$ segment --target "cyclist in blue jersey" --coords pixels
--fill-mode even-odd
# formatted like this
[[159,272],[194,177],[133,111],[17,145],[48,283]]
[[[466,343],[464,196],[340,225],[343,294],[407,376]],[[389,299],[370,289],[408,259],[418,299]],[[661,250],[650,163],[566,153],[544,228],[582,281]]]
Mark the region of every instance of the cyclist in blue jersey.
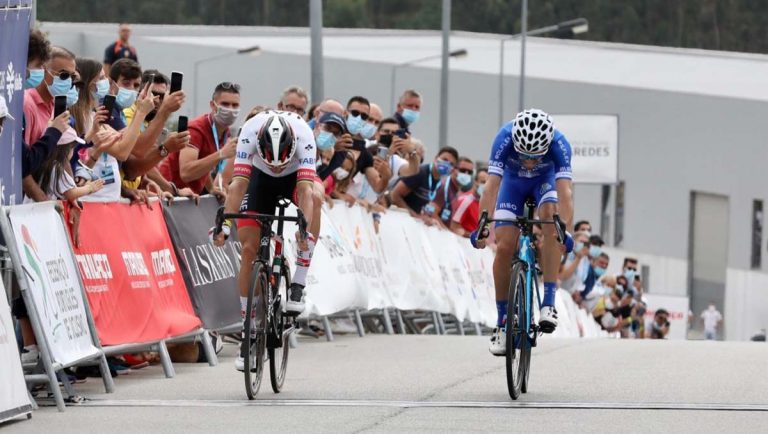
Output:
[[[551,220],[556,212],[569,227],[573,213],[571,155],[571,146],[563,134],[554,128],[552,118],[546,113],[536,108],[517,113],[515,119],[502,127],[494,140],[489,162],[489,176],[480,200],[480,210],[488,210],[490,218],[513,219],[523,214],[526,198],[533,197],[537,205],[539,219]],[[504,332],[504,324],[508,301],[508,292],[511,276],[511,264],[517,254],[518,228],[511,223],[498,222],[494,225],[497,250],[493,268],[498,316],[496,327],[491,338],[490,350],[493,355],[504,355],[506,350],[506,336]],[[543,225],[544,242],[540,257],[544,276],[544,291],[539,326],[543,332],[552,333],[557,325],[557,313],[554,306],[560,253],[554,225]],[[489,228],[478,228],[469,237],[475,248],[485,248],[485,241],[477,239],[479,234]]]

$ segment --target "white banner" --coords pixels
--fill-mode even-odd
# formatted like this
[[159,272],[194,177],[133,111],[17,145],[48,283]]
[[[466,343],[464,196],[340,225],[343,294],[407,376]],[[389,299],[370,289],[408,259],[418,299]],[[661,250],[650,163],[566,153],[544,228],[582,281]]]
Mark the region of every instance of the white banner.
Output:
[[22,267],[45,335],[54,361],[66,365],[81,359],[98,354],[98,350],[94,347],[87,320],[80,284],[62,219],[55,209],[55,201],[36,204],[24,205],[12,207],[9,215]]
[[618,115],[572,115],[560,114],[553,116],[556,128],[564,134],[572,147],[572,165],[575,183],[616,184],[618,180]]
[[0,279],[0,386],[0,419],[0,423],[14,417],[32,410],[24,378],[10,311],[7,301],[5,289]]
[[656,310],[664,308],[669,314],[668,319],[670,323],[669,332],[666,339],[681,340],[687,339],[688,323],[689,301],[688,297],[661,295],[650,293],[645,294],[647,306],[645,318],[645,327],[646,333],[650,333],[654,316]]

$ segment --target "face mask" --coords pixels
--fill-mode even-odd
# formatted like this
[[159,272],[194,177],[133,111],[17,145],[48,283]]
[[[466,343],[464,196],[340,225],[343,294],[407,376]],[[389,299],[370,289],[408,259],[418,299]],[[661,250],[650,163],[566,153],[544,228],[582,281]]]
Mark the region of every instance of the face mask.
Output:
[[240,109],[233,109],[219,106],[214,116],[214,120],[218,123],[224,126],[228,127],[234,124],[239,114]]
[[591,246],[589,250],[589,256],[594,259],[595,258],[599,257],[602,252],[602,251],[601,247],[597,246]]
[[346,123],[347,129],[350,134],[354,135],[360,133],[364,126],[364,122],[360,116],[355,117],[350,114],[347,116]]
[[477,194],[478,196],[482,196],[483,192],[484,192],[485,184],[480,184],[477,188]]
[[342,168],[338,168],[333,171],[333,173],[336,179],[340,180],[344,180],[345,179],[349,176],[349,172],[346,170]]
[[35,88],[43,81],[45,73],[43,69],[33,69],[29,71],[29,76],[25,82],[25,88]]
[[96,100],[101,101],[106,96],[109,91],[110,87],[109,80],[107,79],[101,79],[96,84],[96,91],[91,93]]
[[633,270],[627,270],[623,273],[626,278],[628,282],[633,282],[634,280],[635,275],[635,271]]
[[136,100],[138,95],[137,91],[124,88],[119,88],[118,92],[116,96],[116,104],[122,108],[127,108],[132,106]]
[[79,98],[79,93],[77,88],[76,87],[72,87],[67,93],[66,95],[67,99],[67,103],[66,104],[67,108],[71,107],[76,104]]
[[372,124],[368,122],[365,122],[360,132],[361,136],[366,139],[370,139],[375,135],[376,131],[376,127]]
[[584,243],[579,241],[577,241],[574,245],[573,252],[577,252],[582,250],[584,247]]
[[446,176],[452,171],[453,167],[451,163],[446,161],[441,160],[437,160],[436,165],[438,173],[441,176]]
[[335,136],[331,133],[327,131],[321,131],[316,139],[316,144],[319,150],[322,151],[332,148],[335,144],[336,140]]
[[63,80],[57,76],[53,78],[53,84],[48,86],[48,90],[53,97],[66,95],[72,87],[72,79],[70,78]]
[[401,115],[407,124],[411,125],[415,123],[419,120],[420,112],[409,109],[404,109]]
[[467,187],[471,187],[472,181],[472,175],[464,173],[459,173],[456,179],[459,185],[466,188]]
[[606,273],[606,269],[601,267],[595,266],[594,269],[595,275],[599,278],[603,276]]

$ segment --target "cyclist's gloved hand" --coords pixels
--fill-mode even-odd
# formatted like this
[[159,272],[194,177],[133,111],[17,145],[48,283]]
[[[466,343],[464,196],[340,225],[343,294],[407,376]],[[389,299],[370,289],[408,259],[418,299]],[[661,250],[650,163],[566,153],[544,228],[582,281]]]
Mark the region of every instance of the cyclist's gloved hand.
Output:
[[574,247],[574,241],[571,234],[570,233],[566,231],[565,234],[565,239],[563,243],[565,247],[566,251],[566,254],[572,252]]
[[220,247],[230,236],[232,223],[227,219],[222,226],[220,233],[216,233],[217,229],[216,226],[209,229],[208,234],[210,242]]
[[[470,241],[473,247],[477,249],[483,249],[485,246],[485,239],[488,235],[488,228],[478,228],[470,233]],[[478,239],[482,233],[483,234],[482,238]]]

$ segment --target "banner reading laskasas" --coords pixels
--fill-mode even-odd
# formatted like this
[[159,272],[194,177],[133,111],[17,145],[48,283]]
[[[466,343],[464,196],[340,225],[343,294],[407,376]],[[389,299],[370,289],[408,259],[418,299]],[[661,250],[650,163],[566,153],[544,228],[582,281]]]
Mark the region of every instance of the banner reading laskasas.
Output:
[[237,284],[237,277],[239,273],[239,253],[235,230],[229,241],[222,247],[213,247],[208,238],[208,229],[212,227],[219,204],[215,197],[202,197],[199,205],[187,200],[177,201],[171,206],[163,208],[168,230],[173,241],[187,288],[195,310],[207,329],[217,329],[240,322],[239,290]]

